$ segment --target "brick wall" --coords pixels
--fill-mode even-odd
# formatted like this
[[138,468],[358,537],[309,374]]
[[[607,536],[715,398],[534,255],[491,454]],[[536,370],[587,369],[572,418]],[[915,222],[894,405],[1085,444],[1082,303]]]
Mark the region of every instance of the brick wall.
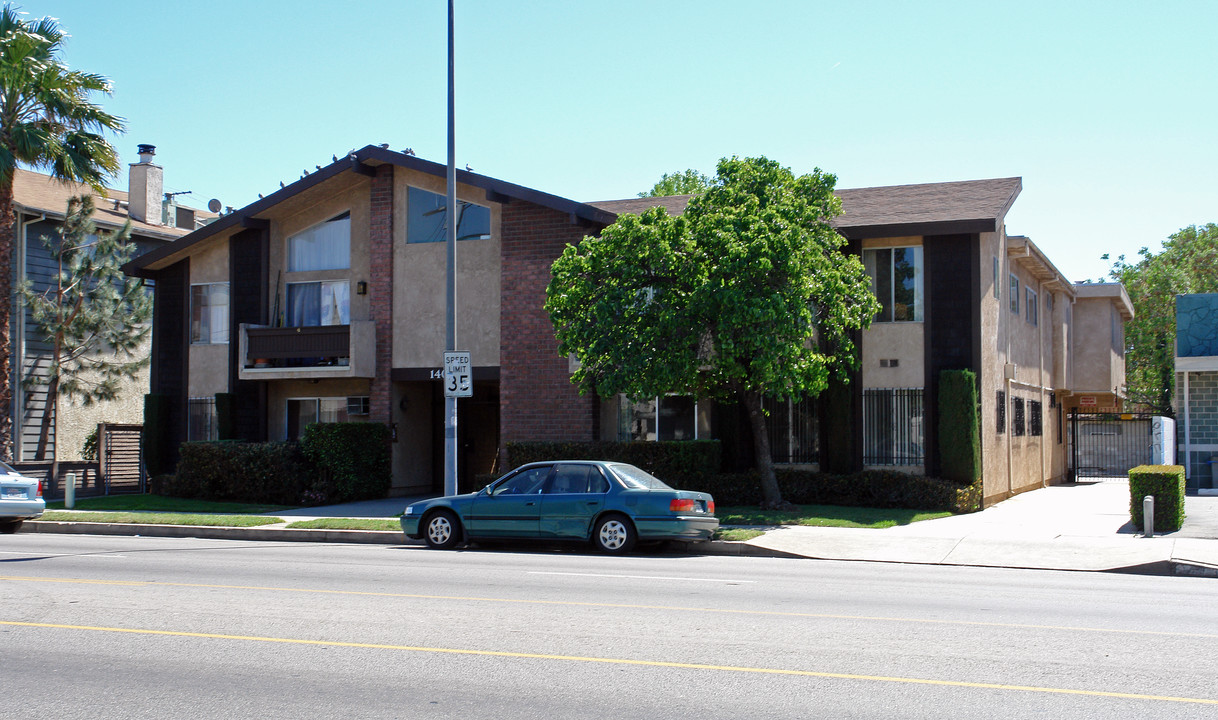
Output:
[[369,231],[369,260],[370,270],[369,293],[370,315],[375,324],[376,347],[375,354],[375,375],[370,386],[370,419],[375,422],[391,422],[391,417],[392,319],[393,295],[393,220],[394,166],[390,164],[379,165],[371,184]]
[[550,266],[567,244],[575,244],[592,230],[571,224],[567,214],[517,200],[503,207],[501,256],[502,264],[500,390],[501,437],[503,442],[520,441],[595,440],[596,406],[592,395],[580,395],[570,380],[568,358],[559,355],[553,327],[544,309],[545,291],[550,279]]

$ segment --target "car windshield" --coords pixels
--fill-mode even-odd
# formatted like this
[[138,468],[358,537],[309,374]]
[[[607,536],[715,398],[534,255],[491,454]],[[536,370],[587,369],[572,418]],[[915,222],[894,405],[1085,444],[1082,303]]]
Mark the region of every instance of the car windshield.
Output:
[[627,488],[669,490],[673,489],[662,481],[637,467],[626,464],[612,464],[608,466]]

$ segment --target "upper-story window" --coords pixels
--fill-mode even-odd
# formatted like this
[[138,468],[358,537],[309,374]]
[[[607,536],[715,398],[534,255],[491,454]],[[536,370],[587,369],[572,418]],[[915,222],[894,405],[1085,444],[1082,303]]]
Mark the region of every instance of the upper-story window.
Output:
[[[448,224],[447,200],[445,196],[410,186],[408,190],[407,243],[446,242]],[[491,231],[491,215],[490,208],[464,201],[458,201],[457,240],[489,239]]]
[[1019,295],[1021,286],[1018,277],[1013,273],[1009,275],[1009,300],[1011,312],[1019,315],[1020,309],[1020,299]]
[[229,342],[229,283],[212,283],[191,285],[191,343],[196,344],[224,344]]
[[871,278],[873,291],[883,308],[873,319],[878,322],[923,321],[923,270],[922,247],[907,247],[868,249],[863,251],[863,260],[868,274]]
[[287,241],[287,272],[295,272],[340,269],[350,268],[350,242],[351,228],[349,211],[329,220],[309,228],[300,233],[289,237]]
[[350,283],[346,280],[294,283],[287,283],[287,326],[291,327],[350,324]]
[[1038,314],[1039,310],[1038,303],[1038,294],[1030,288],[1026,288],[1026,321],[1032,325],[1038,325]]

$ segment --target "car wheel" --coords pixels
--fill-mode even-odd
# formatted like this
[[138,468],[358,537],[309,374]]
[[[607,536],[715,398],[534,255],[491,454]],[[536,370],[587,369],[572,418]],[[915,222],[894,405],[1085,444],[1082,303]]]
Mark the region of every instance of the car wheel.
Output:
[[636,533],[629,519],[621,515],[612,514],[602,517],[595,526],[592,539],[596,548],[602,552],[610,554],[624,554],[630,552],[636,542]]
[[450,510],[440,510],[429,516],[425,523],[424,532],[424,538],[428,546],[434,549],[451,549],[459,543],[461,538],[461,527],[456,515]]
[[14,520],[10,521],[7,521],[0,523],[0,533],[9,534],[16,533],[23,523],[23,520]]

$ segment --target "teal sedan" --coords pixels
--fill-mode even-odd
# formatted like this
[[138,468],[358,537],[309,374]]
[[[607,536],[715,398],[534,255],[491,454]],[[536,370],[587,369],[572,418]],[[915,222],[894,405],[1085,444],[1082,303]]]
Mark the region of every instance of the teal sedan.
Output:
[[707,493],[674,489],[639,468],[625,463],[594,461],[559,461],[524,464],[475,493],[441,497],[410,504],[399,521],[407,538],[424,539],[430,548],[450,549],[463,542],[485,539],[541,539],[590,541],[600,551],[611,554],[627,554],[638,541],[697,541],[710,539],[718,527],[713,498]]

